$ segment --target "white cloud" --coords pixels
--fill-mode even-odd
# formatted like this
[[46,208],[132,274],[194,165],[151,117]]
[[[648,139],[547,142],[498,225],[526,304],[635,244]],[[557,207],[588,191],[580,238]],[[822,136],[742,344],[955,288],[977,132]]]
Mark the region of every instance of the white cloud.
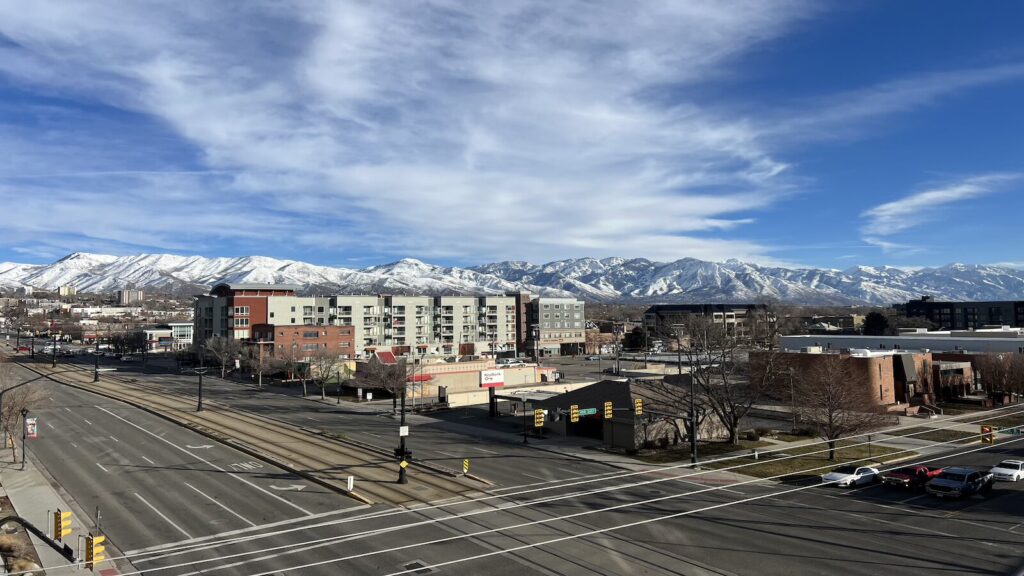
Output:
[[948,205],[992,193],[1001,185],[1019,178],[1018,174],[988,174],[968,178],[934,187],[900,199],[882,204],[865,211],[860,215],[868,220],[861,228],[865,241],[883,248],[884,251],[902,246],[890,242],[879,240],[878,236],[887,236],[906,231],[938,217]]
[[[736,238],[752,220],[751,215],[794,193],[788,164],[772,148],[784,125],[806,135],[793,118],[754,120],[697,104],[702,89],[727,74],[736,57],[789,31],[815,10],[802,2],[749,0],[729,3],[457,2],[192,2],[180,3],[98,0],[54,7],[42,3],[0,4],[0,33],[12,42],[0,46],[0,72],[29,89],[111,106],[158,121],[196,150],[199,162],[150,157],[167,135],[134,138],[130,118],[112,135],[97,133],[92,143],[55,123],[49,132],[0,139],[0,152],[17,159],[19,178],[0,173],[0,195],[49,198],[50,204],[28,200],[16,207],[0,239],[10,242],[47,232],[78,233],[89,241],[197,252],[229,240],[257,251],[275,234],[314,250],[332,249],[350,257],[371,253],[447,258],[465,262],[617,255],[670,260],[685,256],[772,262],[772,245]],[[898,82],[821,107],[816,122],[837,124],[930,101],[951,78],[937,77],[925,89]],[[992,72],[951,83],[961,88],[995,80]],[[56,182],[30,182],[24,175],[60,172]]]

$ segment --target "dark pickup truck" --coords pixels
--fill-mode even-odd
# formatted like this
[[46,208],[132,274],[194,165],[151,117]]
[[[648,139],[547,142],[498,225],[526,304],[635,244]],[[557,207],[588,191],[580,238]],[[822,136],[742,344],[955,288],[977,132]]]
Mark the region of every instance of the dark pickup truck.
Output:
[[908,488],[923,488],[927,482],[936,477],[944,470],[940,467],[933,467],[918,465],[907,466],[892,470],[882,474],[881,481],[887,485]]
[[985,493],[991,490],[995,479],[990,471],[964,467],[950,467],[945,469],[936,477],[926,484],[926,491],[930,494],[940,497],[958,497]]

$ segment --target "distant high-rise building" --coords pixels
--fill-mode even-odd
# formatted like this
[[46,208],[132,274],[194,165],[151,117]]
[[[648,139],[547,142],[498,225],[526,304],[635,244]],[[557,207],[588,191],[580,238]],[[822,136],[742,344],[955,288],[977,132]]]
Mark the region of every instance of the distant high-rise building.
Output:
[[126,289],[117,291],[117,296],[118,300],[121,305],[128,305],[143,302],[144,298],[144,292],[141,290]]
[[76,290],[75,286],[70,284],[66,284],[58,288],[58,297],[72,297],[76,295]]

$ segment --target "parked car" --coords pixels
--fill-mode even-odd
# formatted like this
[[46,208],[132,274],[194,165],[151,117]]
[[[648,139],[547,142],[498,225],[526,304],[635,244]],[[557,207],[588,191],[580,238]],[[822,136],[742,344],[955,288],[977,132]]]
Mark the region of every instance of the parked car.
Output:
[[903,467],[886,472],[881,475],[882,482],[887,485],[908,488],[923,488],[928,481],[937,476],[942,472],[943,468],[917,465]]
[[596,361],[601,359],[601,356],[596,355],[592,355],[590,356],[586,356],[585,360],[590,361]]
[[527,364],[523,361],[518,359],[498,359],[496,363],[498,366],[511,367],[520,366],[524,366]]
[[861,466],[845,465],[836,468],[832,471],[821,476],[823,482],[831,483],[841,487],[848,487],[869,484],[876,481],[878,476],[878,470],[871,467]]
[[119,359],[123,362],[135,362],[139,360],[138,357],[129,355],[125,355]]
[[991,490],[994,480],[993,474],[989,472],[967,467],[951,467],[945,469],[935,478],[929,481],[926,485],[927,492],[938,497],[958,497],[985,493]]
[[990,470],[995,480],[1015,482],[1024,479],[1024,461],[1018,460],[1004,460],[995,466]]
[[16,348],[17,353],[18,352],[31,352],[31,348],[27,346],[20,346]]

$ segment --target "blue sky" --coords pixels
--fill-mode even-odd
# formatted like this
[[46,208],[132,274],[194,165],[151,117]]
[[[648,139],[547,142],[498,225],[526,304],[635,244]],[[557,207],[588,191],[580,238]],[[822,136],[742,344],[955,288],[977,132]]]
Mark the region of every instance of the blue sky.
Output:
[[311,2],[82,2],[59,7],[0,1],[0,188],[6,215],[0,234],[0,261],[47,262],[73,251],[131,254],[145,252],[231,256],[256,254],[352,268],[411,256],[438,264],[467,265],[506,259],[544,261],[587,256],[645,257],[665,261],[686,257],[839,268],[866,265],[927,266],[956,262],[1024,264],[1017,236],[1024,205],[1024,37],[1019,32],[1024,3],[988,1],[981,10],[961,2],[512,2]]

